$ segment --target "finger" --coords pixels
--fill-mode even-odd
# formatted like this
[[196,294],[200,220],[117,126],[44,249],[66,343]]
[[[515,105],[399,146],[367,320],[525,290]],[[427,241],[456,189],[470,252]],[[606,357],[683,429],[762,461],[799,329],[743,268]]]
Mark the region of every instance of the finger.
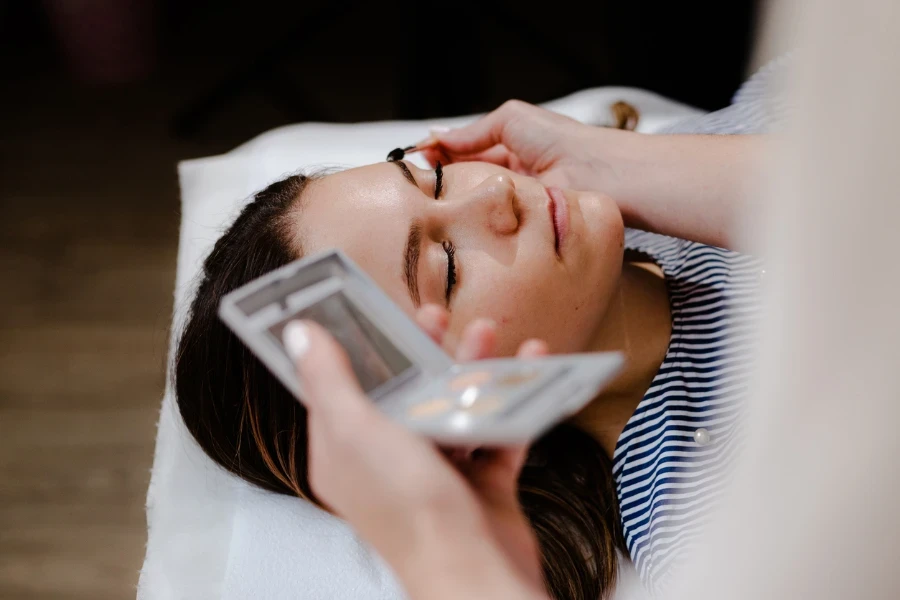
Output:
[[436,147],[433,147],[422,150],[421,154],[429,165],[433,168],[436,166],[436,162],[440,161],[443,164],[449,164],[450,161],[445,159],[441,150]]
[[439,305],[430,303],[424,305],[416,312],[415,319],[419,325],[431,338],[436,344],[442,344],[448,327],[449,315],[447,310]]
[[470,154],[451,154],[444,148],[439,146],[423,151],[423,155],[431,166],[435,168],[437,161],[444,165],[466,162],[482,162],[494,164],[523,174],[529,174],[522,166],[520,160],[503,145],[498,145],[481,152]]
[[535,339],[529,339],[521,344],[517,353],[517,357],[522,358],[535,358],[548,355],[549,353],[549,349],[547,345],[543,340]]
[[572,187],[573,182],[569,178],[564,171],[557,169],[552,169],[536,176],[539,181],[546,187],[568,188]]
[[503,145],[496,145],[486,150],[470,154],[457,154],[444,151],[452,162],[485,162],[512,169],[512,166],[515,161],[515,156]]
[[429,128],[429,136],[419,141],[412,146],[416,151],[421,151],[435,147],[439,144],[438,136],[451,130],[451,127],[446,126],[434,125]]
[[482,152],[471,155],[467,155],[466,161],[473,162],[483,162],[490,163],[509,168],[511,159],[513,155],[504,145],[500,144],[492,147]]
[[478,448],[474,446],[464,446],[460,447],[456,447],[442,448],[440,449],[445,458],[462,471],[464,471],[468,462],[472,460],[473,452]]
[[479,448],[468,463],[459,465],[472,486],[482,493],[506,500],[514,499],[517,486],[518,477],[527,455],[528,446],[518,446],[505,448]]
[[527,456],[528,446],[515,446],[514,447],[483,449],[479,459],[492,468],[510,472],[513,478],[517,478]]
[[533,170],[527,168],[519,156],[512,152],[504,145],[497,145],[485,151],[473,154],[455,154],[451,155],[442,150],[441,155],[445,157],[441,160],[442,164],[447,164],[467,162],[482,162],[494,164],[510,170],[519,174],[530,176],[534,176]]
[[466,326],[456,350],[456,358],[458,362],[467,362],[490,357],[493,353],[496,345],[496,324],[490,319],[477,319]]
[[[413,145],[414,151],[422,151],[426,149],[436,147],[439,143],[438,138],[434,136],[434,132],[428,137],[422,140]],[[432,132],[446,131],[450,128],[443,128],[441,129],[432,129]]]
[[311,321],[291,321],[285,328],[282,334],[285,348],[294,361],[304,394],[304,401],[308,410],[320,416],[327,422],[332,423],[343,417],[375,410],[364,394],[353,371],[345,350],[325,329]]
[[450,130],[446,132],[434,132],[433,136],[437,138],[449,154],[454,155],[479,153],[504,142],[504,133],[509,123],[529,110],[530,105],[519,101],[510,101],[485,116],[466,126]]

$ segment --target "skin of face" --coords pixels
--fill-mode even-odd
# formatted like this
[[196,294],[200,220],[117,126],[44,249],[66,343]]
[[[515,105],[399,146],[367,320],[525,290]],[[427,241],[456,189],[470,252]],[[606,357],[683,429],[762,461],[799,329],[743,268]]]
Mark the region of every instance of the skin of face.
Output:
[[[447,338],[457,340],[466,324],[477,318],[491,318],[497,323],[497,356],[512,356],[520,343],[530,338],[545,339],[552,354],[586,351],[617,294],[623,261],[624,228],[621,215],[613,200],[601,194],[562,190],[568,210],[568,229],[557,251],[548,190],[537,180],[488,163],[467,162],[444,166],[440,196],[435,198],[436,173],[405,162],[415,185],[396,164],[381,163],[334,173],[314,182],[305,192],[301,207],[295,212],[293,233],[307,254],[337,247],[358,263],[411,318],[418,307],[408,288],[404,257],[412,223],[420,225],[419,258],[415,274],[419,302],[446,305],[450,312]],[[448,249],[452,243],[457,281],[447,302]]]

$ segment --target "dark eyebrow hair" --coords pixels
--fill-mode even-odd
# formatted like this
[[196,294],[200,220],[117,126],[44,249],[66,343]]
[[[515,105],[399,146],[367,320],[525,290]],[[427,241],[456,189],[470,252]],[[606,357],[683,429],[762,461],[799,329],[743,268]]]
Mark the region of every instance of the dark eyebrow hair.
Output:
[[[407,285],[411,299],[413,300],[415,306],[419,307],[421,304],[417,278],[418,272],[418,264],[420,253],[422,233],[422,224],[418,221],[413,221],[410,228],[404,252],[404,279]],[[397,166],[409,182],[418,188],[419,186],[407,165],[403,161],[397,160],[387,161]]]
[[407,165],[402,161],[387,161],[392,164],[396,165],[402,172],[405,178],[411,183],[417,187],[419,187],[416,181]]
[[422,231],[422,224],[418,221],[413,221],[410,228],[404,253],[404,276],[410,295],[417,309],[421,305],[417,279],[418,263],[420,254]]

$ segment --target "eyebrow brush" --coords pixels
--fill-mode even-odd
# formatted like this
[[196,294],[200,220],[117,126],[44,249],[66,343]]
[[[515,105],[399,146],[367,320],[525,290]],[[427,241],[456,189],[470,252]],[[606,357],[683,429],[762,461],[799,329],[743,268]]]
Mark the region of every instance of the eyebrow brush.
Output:
[[390,162],[403,160],[407,154],[415,153],[434,146],[438,144],[438,140],[436,138],[432,138],[423,142],[422,142],[417,145],[413,145],[402,148],[396,148],[388,153],[386,160]]

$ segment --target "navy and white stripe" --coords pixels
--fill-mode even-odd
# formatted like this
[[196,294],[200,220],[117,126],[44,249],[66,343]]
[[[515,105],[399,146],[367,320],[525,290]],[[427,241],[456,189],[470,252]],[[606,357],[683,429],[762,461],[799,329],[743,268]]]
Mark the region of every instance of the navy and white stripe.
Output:
[[763,272],[758,259],[722,249],[629,229],[626,234],[626,247],[650,256],[665,273],[672,318],[672,332],[668,351],[657,375],[620,436],[612,461],[626,542],[639,575],[651,591],[658,591],[677,560],[683,557],[705,522],[711,504],[720,496],[727,484],[728,465],[739,445],[739,422],[747,389],[758,316],[757,292]]
[[[726,250],[629,229],[626,235],[626,246],[650,256],[664,272],[669,293],[673,325],[670,346],[660,370],[620,436],[612,461],[627,547],[640,576],[649,590],[656,593],[665,587],[667,576],[689,551],[708,518],[711,507],[727,488],[730,462],[740,448],[741,416],[746,397],[759,315],[758,291],[764,272],[758,259]],[[788,54],[769,63],[748,80],[735,95],[732,105],[719,111],[683,120],[659,133],[693,133],[716,134],[765,133],[783,128],[795,110],[781,83],[788,77],[794,59]]]

